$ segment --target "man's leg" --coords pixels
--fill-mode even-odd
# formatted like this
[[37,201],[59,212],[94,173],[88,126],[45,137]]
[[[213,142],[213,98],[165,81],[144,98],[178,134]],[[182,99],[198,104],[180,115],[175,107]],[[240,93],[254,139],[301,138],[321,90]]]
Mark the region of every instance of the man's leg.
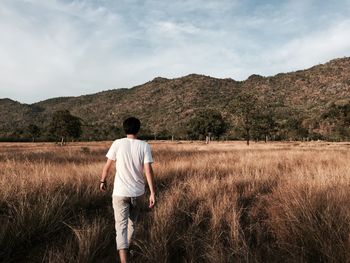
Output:
[[141,196],[137,197],[131,197],[130,200],[130,210],[128,222],[128,240],[129,246],[134,236],[134,233],[137,222],[139,217],[141,204],[140,206],[140,204]]
[[127,261],[128,239],[128,225],[129,211],[130,201],[129,203],[130,198],[126,197],[113,197],[113,205],[115,220],[116,237],[117,249],[119,252],[120,258],[122,263],[128,262]]
[[121,263],[127,263],[127,249],[120,249],[119,252],[120,259]]

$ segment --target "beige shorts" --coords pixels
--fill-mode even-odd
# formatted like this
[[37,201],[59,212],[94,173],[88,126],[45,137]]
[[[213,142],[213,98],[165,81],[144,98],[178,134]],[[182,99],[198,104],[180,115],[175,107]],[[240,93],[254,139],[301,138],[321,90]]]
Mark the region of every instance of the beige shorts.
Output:
[[117,250],[124,249],[128,249],[131,241],[133,237],[136,225],[140,212],[140,201],[142,196],[136,197],[125,197],[113,196],[113,205],[115,221],[116,237]]

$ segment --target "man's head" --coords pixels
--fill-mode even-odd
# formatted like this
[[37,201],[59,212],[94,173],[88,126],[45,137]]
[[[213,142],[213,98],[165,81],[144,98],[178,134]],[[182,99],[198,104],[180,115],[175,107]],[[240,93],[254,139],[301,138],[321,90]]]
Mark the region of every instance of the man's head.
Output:
[[130,134],[136,135],[139,132],[141,123],[140,124],[140,120],[134,117],[130,117],[130,118],[125,119],[123,123],[123,128],[125,132],[127,135]]

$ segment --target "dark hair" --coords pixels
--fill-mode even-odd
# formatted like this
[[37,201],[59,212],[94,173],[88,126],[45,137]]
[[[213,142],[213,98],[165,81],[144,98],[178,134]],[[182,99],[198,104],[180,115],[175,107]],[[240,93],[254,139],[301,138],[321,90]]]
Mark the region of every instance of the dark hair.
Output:
[[125,119],[123,123],[123,128],[126,134],[131,134],[135,135],[139,132],[141,123],[140,124],[140,120],[134,117],[130,117],[126,119]]

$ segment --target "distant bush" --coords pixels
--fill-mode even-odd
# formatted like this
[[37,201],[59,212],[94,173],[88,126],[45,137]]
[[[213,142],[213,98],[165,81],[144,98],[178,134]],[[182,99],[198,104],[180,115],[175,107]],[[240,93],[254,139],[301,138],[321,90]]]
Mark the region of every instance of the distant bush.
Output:
[[81,147],[81,152],[87,154],[91,152],[89,147],[83,146],[85,147]]

